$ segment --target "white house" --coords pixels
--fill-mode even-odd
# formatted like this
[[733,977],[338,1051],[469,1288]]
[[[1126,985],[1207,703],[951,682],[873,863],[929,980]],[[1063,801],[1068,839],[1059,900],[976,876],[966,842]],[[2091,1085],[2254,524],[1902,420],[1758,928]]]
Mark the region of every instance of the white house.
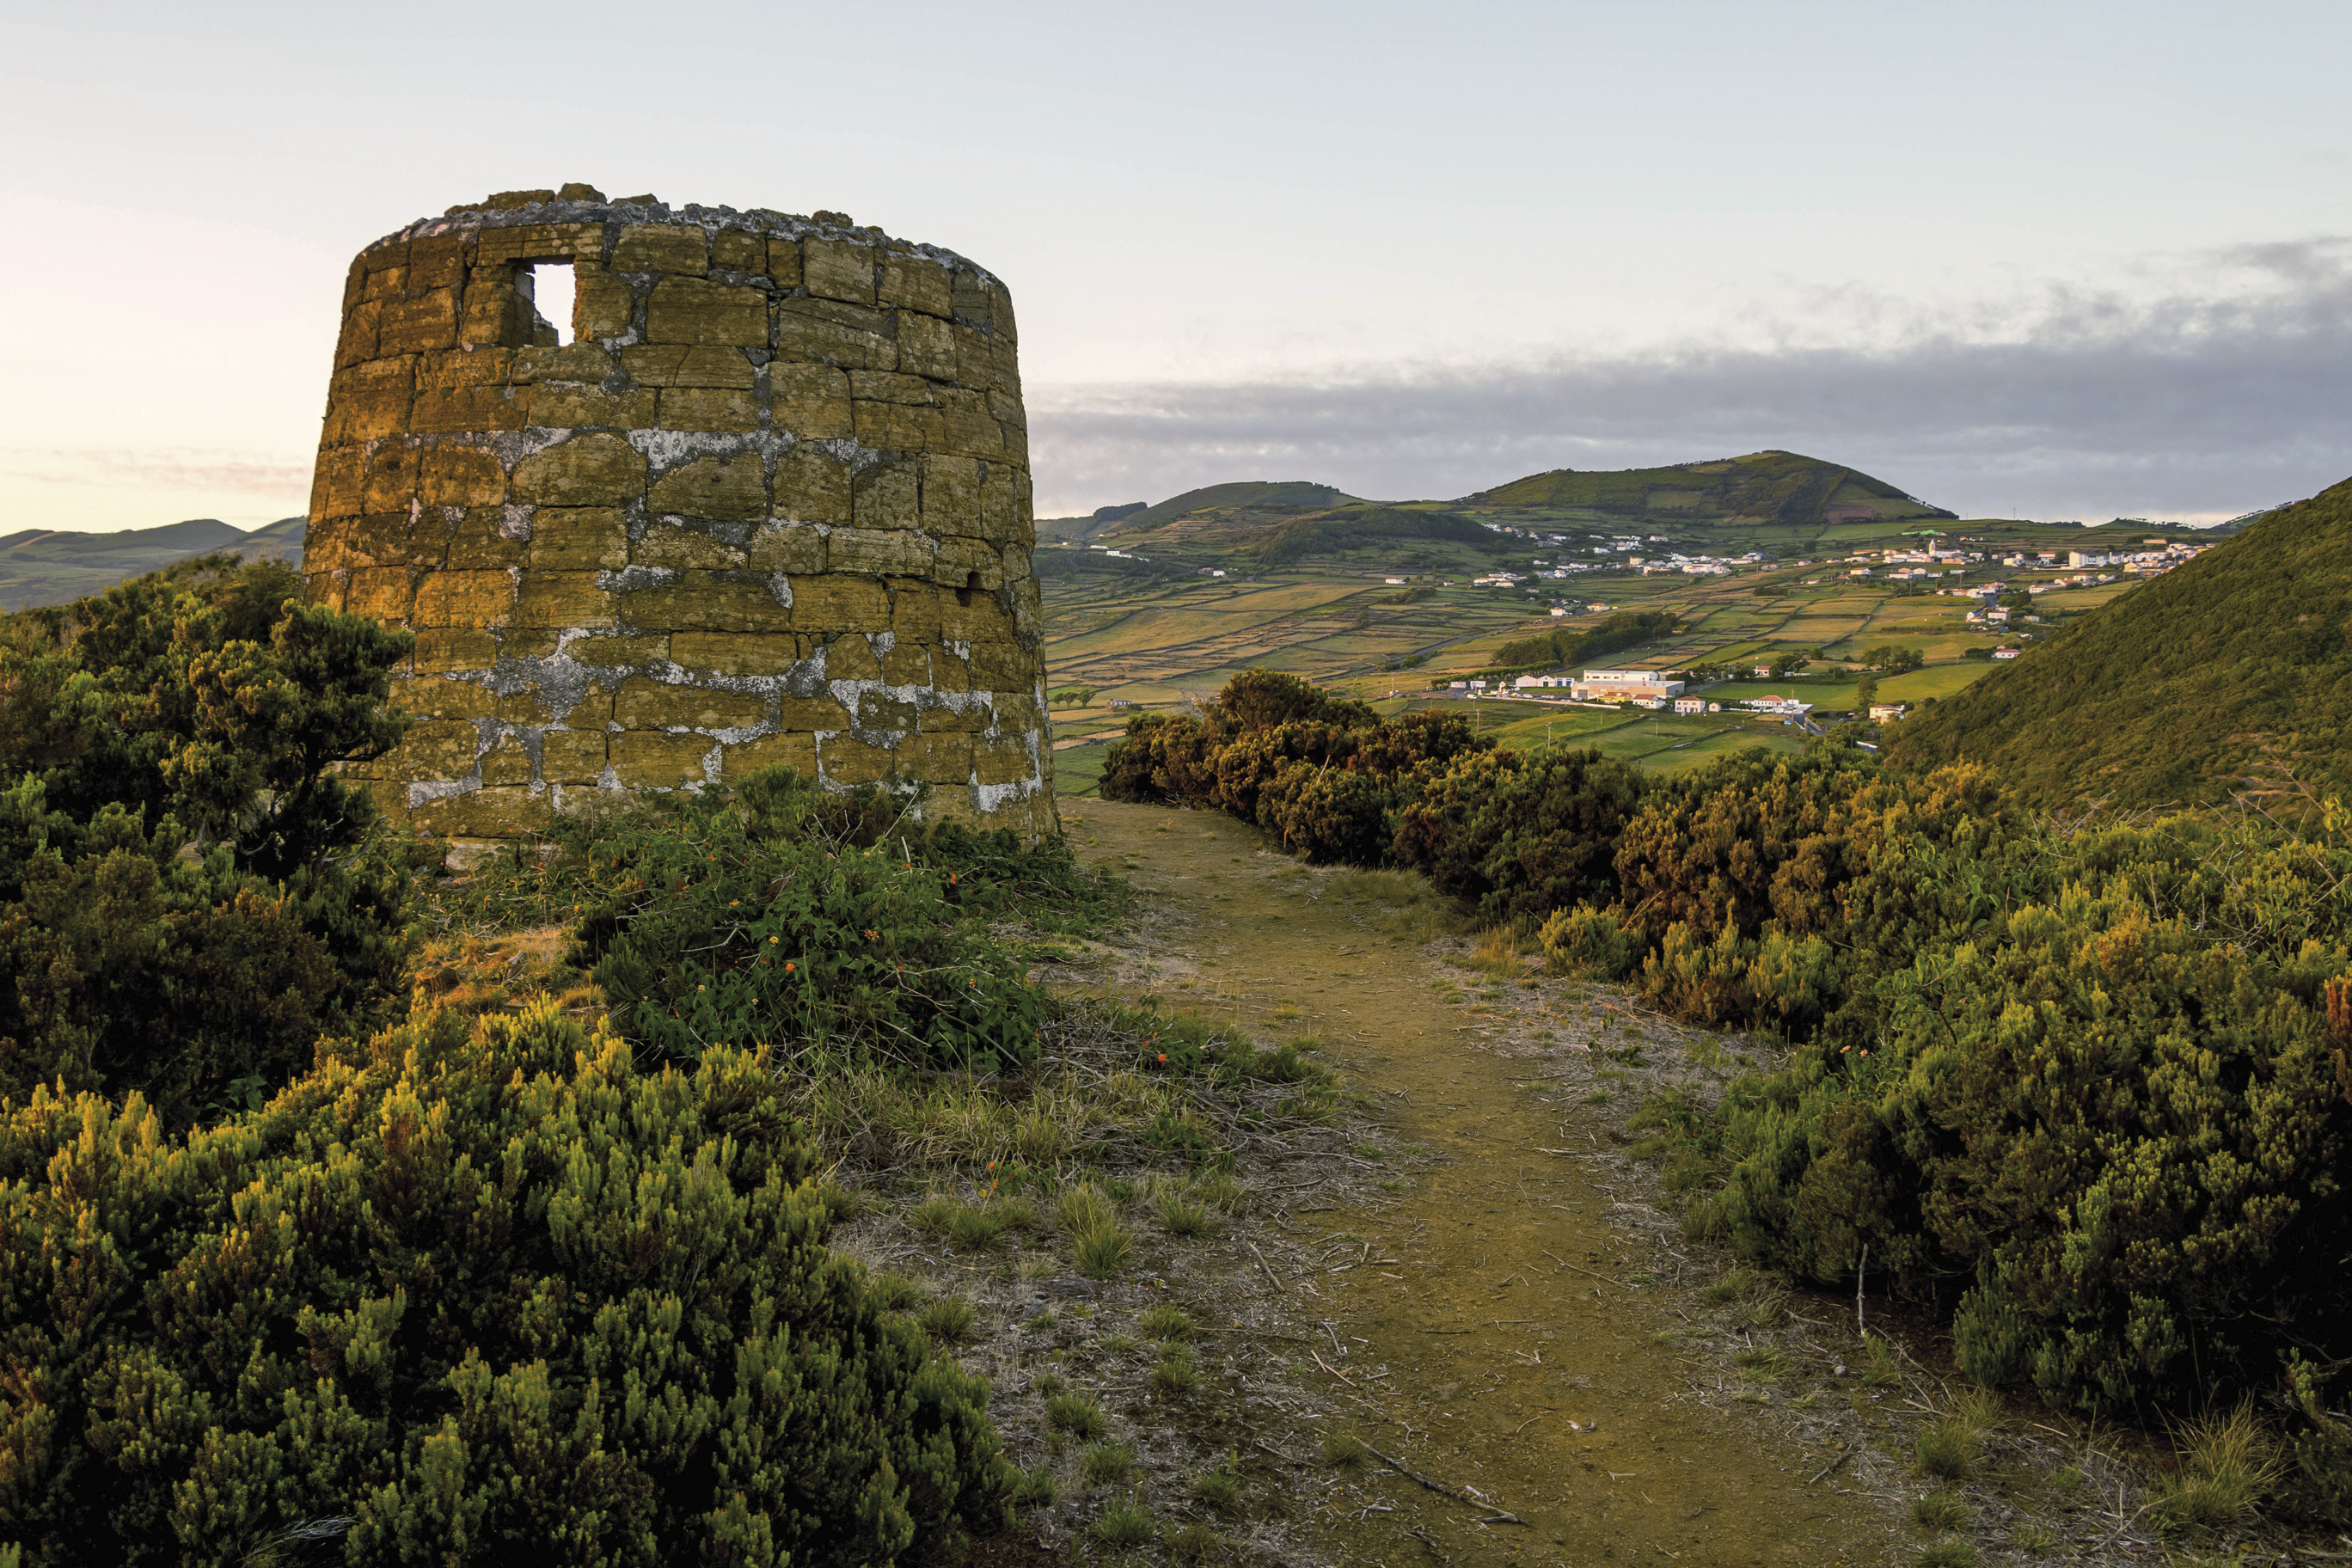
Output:
[[1619,701],[1652,699],[1665,700],[1682,695],[1685,683],[1667,679],[1660,672],[1644,670],[1588,670],[1570,685],[1571,697],[1580,700]]
[[1993,651],[1991,658],[1996,660],[2003,660],[2013,659],[2021,656],[2021,649],[2015,647],[2000,647]]
[[1676,698],[1672,705],[1676,715],[1698,715],[1704,713],[1707,706],[1706,700],[1693,697]]

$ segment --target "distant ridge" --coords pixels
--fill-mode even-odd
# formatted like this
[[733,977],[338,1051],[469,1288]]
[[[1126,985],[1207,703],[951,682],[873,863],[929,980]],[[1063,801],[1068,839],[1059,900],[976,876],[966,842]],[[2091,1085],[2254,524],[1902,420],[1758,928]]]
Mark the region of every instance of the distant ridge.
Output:
[[120,582],[211,551],[231,550],[246,560],[270,558],[299,562],[307,519],[294,516],[248,532],[215,519],[195,519],[156,527],[107,534],[30,528],[0,538],[0,612],[62,604],[100,593]]
[[1712,521],[1736,524],[1816,525],[1888,520],[1955,520],[1956,514],[1916,500],[1888,483],[1847,467],[1778,449],[1739,457],[1646,468],[1591,471],[1559,469],[1529,476],[1463,498],[1462,505],[1588,511],[1636,521]]
[[2352,479],[2309,500],[2266,513],[2207,552],[2118,598],[1955,696],[1927,707],[1892,731],[1887,755],[1898,766],[1917,768],[1962,758],[1998,764],[2033,805],[2053,808],[2096,801],[2124,807],[2218,803],[2235,795],[2276,796],[2290,780],[2352,799]]

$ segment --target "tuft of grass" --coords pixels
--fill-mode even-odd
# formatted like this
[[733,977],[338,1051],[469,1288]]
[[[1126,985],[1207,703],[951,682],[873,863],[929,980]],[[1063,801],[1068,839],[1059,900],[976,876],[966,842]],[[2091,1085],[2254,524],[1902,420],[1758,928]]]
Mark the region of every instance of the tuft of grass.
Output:
[[1117,1224],[1118,1216],[1117,1205],[1102,1189],[1089,1183],[1066,1190],[1057,1201],[1056,1217],[1062,1228],[1074,1236]]
[[1920,1435],[1915,1447],[1914,1468],[1918,1473],[1949,1480],[1965,1480],[1972,1472],[1978,1454],[1978,1438],[1966,1424],[1951,1416],[1939,1419]]
[[1516,924],[1493,926],[1479,934],[1467,965],[1491,981],[1515,981],[1526,977],[1530,954],[1522,947],[1528,934]]
[[2245,1517],[2276,1482],[2282,1472],[2276,1444],[2256,1415],[2251,1402],[2242,1402],[2226,1415],[2210,1415],[2174,1431],[2182,1468],[2159,1484],[2154,1510],[2158,1520],[2174,1529],[2220,1530]]
[[892,1271],[881,1271],[871,1276],[869,1287],[878,1305],[887,1310],[906,1310],[921,1300],[922,1289],[913,1280]]
[[1131,1500],[1106,1510],[1092,1524],[1092,1531],[1098,1540],[1114,1548],[1133,1549],[1148,1544],[1157,1535],[1157,1524],[1150,1509]]
[[1208,1235],[1213,1229],[1214,1222],[1207,1206],[1200,1202],[1189,1200],[1177,1194],[1168,1193],[1160,1196],[1156,1207],[1160,1225],[1171,1234],[1181,1237],[1195,1238]]
[[1769,1382],[1784,1375],[1786,1363],[1778,1352],[1769,1348],[1756,1347],[1741,1351],[1735,1358],[1735,1363],[1760,1380]]
[[1968,1431],[1972,1437],[1979,1441],[1998,1431],[2005,1417],[2005,1408],[1999,1394],[1992,1389],[1971,1387],[1964,1390],[1949,1402],[1949,1416]]
[[1041,1465],[1034,1468],[1021,1472],[1011,1491],[1009,1500],[1013,1507],[1025,1510],[1049,1507],[1055,1501],[1059,1489],[1057,1479],[1048,1467]]
[[1221,1171],[1194,1182],[1193,1194],[1212,1208],[1229,1215],[1239,1214],[1246,1200],[1245,1191],[1226,1173]]
[[1743,1268],[1735,1268],[1716,1283],[1705,1288],[1701,1292],[1702,1299],[1713,1305],[1727,1305],[1747,1300],[1761,1289],[1761,1278],[1753,1271]]
[[1133,1234],[1114,1223],[1075,1234],[1074,1261],[1080,1273],[1091,1279],[1103,1279],[1112,1277],[1123,1267],[1133,1248]]
[[1964,1529],[1972,1521],[1972,1512],[1961,1496],[1946,1488],[1913,1500],[1912,1511],[1916,1522],[1927,1529],[1936,1531],[1955,1531]]
[[1324,1459],[1335,1468],[1348,1474],[1359,1473],[1370,1463],[1372,1457],[1369,1446],[1354,1434],[1338,1433],[1326,1436],[1321,1446]]
[[1093,1400],[1076,1391],[1050,1394],[1045,1401],[1045,1415],[1050,1428],[1090,1440],[1101,1437],[1107,1430],[1107,1423],[1101,1411]]
[[1162,1344],[1159,1358],[1148,1376],[1149,1384],[1157,1393],[1171,1395],[1190,1393],[1196,1384],[1197,1375],[1190,1348],[1179,1342],[1170,1341]]
[[918,1315],[918,1321],[935,1341],[950,1345],[969,1342],[974,1336],[977,1311],[971,1301],[964,1297],[942,1297],[926,1305]]
[[2025,1523],[2015,1527],[2011,1533],[2011,1541],[2021,1550],[2032,1556],[2044,1555],[2058,1545],[2058,1538],[2047,1530],[2036,1524]]
[[1132,1447],[1129,1445],[1096,1442],[1082,1450],[1079,1458],[1079,1473],[1089,1485],[1110,1485],[1125,1480],[1132,1469],[1134,1458]]
[[1171,1303],[1160,1303],[1148,1310],[1140,1319],[1139,1329],[1145,1338],[1156,1341],[1188,1340],[1196,1331],[1197,1325],[1188,1313]]
[[1882,1389],[1901,1386],[1902,1377],[1891,1349],[1884,1338],[1865,1335],[1866,1363],[1863,1373],[1863,1382],[1869,1387]]
[[1185,1526],[1169,1539],[1168,1548],[1171,1560],[1185,1564],[1209,1562],[1221,1555],[1224,1546],[1223,1538],[1204,1525],[1196,1522]]
[[1916,1561],[1919,1568],[1972,1568],[1977,1561],[1977,1552],[1973,1543],[1962,1538],[1947,1538],[1924,1547]]
[[2060,1468],[2052,1478],[2053,1486],[2063,1491],[2079,1490],[2084,1483],[2084,1472],[2078,1466],[2069,1465]]
[[1221,1514],[1232,1515],[1239,1509],[1242,1481],[1235,1468],[1235,1456],[1229,1451],[1222,1464],[1213,1468],[1202,1471],[1193,1479],[1189,1492],[1195,1501]]

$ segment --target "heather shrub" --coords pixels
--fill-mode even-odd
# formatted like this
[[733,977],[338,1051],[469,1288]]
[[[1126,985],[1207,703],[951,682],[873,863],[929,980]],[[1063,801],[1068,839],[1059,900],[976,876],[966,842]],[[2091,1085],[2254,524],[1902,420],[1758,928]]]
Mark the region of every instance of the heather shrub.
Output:
[[368,1042],[337,1044],[262,1109],[174,1136],[143,1101],[40,1091],[0,1115],[0,1332],[11,1366],[0,1405],[13,1461],[0,1471],[0,1517],[32,1563],[239,1561],[308,1521],[342,1520],[350,1561],[494,1563],[550,1546],[607,1562],[848,1563],[926,1560],[956,1526],[996,1522],[1013,1477],[983,1415],[984,1386],[934,1355],[919,1327],[882,1309],[857,1266],[829,1256],[812,1152],[756,1053],[714,1049],[697,1066],[639,1070],[625,1042],[539,1003],[520,1015],[466,1020],[425,1007]]

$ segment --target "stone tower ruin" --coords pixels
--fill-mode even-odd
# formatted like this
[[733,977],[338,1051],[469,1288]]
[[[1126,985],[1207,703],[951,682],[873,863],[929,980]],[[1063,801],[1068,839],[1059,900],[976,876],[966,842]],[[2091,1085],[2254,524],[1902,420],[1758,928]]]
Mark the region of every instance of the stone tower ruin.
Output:
[[[369,247],[352,261],[315,476],[303,569],[306,598],[415,629],[419,643],[394,699],[420,720],[395,752],[357,770],[392,815],[422,833],[460,839],[525,838],[595,792],[688,788],[786,763],[835,789],[893,776],[930,785],[925,814],[1038,837],[1055,830],[1027,453],[1010,299],[1001,281],[963,258],[821,212],[811,217],[620,199],[574,185],[505,195],[418,223]],[[576,287],[571,341],[535,310],[535,268],[572,267]]]

